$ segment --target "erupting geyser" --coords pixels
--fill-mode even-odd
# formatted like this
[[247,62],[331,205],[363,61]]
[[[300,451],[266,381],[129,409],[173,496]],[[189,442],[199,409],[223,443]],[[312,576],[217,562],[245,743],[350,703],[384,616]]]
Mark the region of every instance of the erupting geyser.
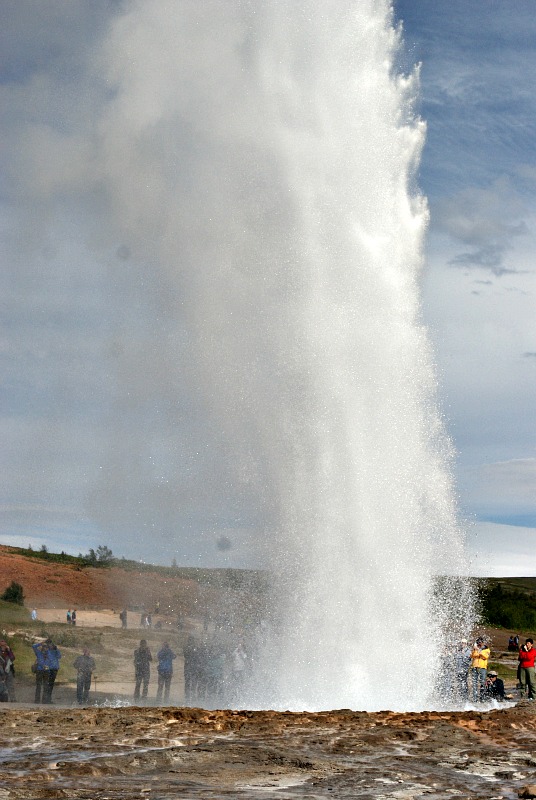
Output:
[[[276,605],[260,667],[240,704],[286,708],[418,709],[438,702],[435,680],[443,645],[470,625],[470,592],[454,577],[464,573],[463,538],[458,524],[450,474],[450,448],[438,413],[433,361],[420,310],[419,283],[428,206],[414,183],[425,131],[413,108],[419,76],[397,74],[400,38],[388,0],[270,0],[262,2],[139,2],[117,21],[107,43],[107,58],[116,92],[99,128],[112,201],[129,245],[162,272],[193,340],[203,393],[232,452],[227,477],[232,494],[254,498],[263,529],[259,548],[277,578]],[[151,57],[131,59],[137,46]],[[134,186],[128,177],[141,172],[145,177]]]

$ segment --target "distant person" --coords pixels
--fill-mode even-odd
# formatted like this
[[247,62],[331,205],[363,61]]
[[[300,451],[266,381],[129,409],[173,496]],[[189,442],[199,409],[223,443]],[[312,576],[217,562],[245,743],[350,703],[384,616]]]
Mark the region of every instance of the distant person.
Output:
[[156,699],[161,700],[163,691],[164,694],[164,702],[169,700],[171,680],[173,675],[173,661],[177,656],[171,649],[167,641],[163,643],[161,650],[157,652],[158,665],[157,669],[158,673],[158,683]]
[[529,701],[535,700],[535,667],[536,651],[534,648],[532,638],[528,638],[519,650],[519,670],[520,690],[521,698],[528,694]]
[[458,700],[462,702],[468,700],[468,681],[469,669],[471,665],[471,650],[466,639],[461,639],[456,648],[454,655],[455,679],[455,690]]
[[69,609],[66,614],[66,621],[68,625],[70,625],[72,621],[71,614],[71,610]]
[[91,657],[89,648],[83,648],[83,654],[76,658],[73,665],[77,672],[77,701],[79,705],[87,704],[91,685],[92,675],[95,669],[95,659]]
[[9,646],[6,641],[0,639],[0,657],[3,662],[3,666],[5,674],[5,680],[8,699],[11,702],[16,702],[15,681],[15,671],[14,666],[15,656],[12,649]]
[[150,664],[152,661],[152,655],[145,639],[141,639],[139,647],[134,652],[135,681],[134,700],[140,699],[140,690],[143,683],[142,695],[143,700],[148,696],[148,686],[150,678]]
[[52,704],[52,693],[57,674],[60,666],[61,652],[49,637],[43,642],[31,645],[36,657],[35,670],[36,682],[35,703]]
[[491,651],[486,645],[483,638],[479,637],[473,646],[471,654],[471,665],[472,687],[473,701],[478,702],[481,698],[484,688],[487,675],[487,666]]
[[32,621],[36,621],[37,619],[37,611],[34,607],[31,612],[31,617]]
[[74,627],[76,625],[77,619],[77,614],[76,610],[72,610],[71,615],[71,623]]
[[516,652],[518,651],[518,647],[516,643],[515,638],[514,636],[510,636],[508,641],[507,650],[510,652]]
[[506,698],[504,684],[503,680],[499,678],[496,671],[489,671],[484,687],[482,700],[491,700],[504,701]]
[[128,610],[124,609],[120,612],[119,616],[121,623],[121,627],[124,629],[128,628],[127,627],[127,611]]

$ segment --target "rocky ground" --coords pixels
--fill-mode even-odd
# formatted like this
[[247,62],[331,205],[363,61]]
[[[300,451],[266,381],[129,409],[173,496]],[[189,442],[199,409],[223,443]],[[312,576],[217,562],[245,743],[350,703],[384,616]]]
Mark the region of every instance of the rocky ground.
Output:
[[0,718],[0,799],[5,800],[37,800],[60,798],[92,800],[198,798],[375,798],[465,798],[489,800],[531,795],[530,785],[536,784],[536,709],[529,703],[487,712],[404,713],[358,713],[347,711],[296,714],[271,712],[217,711],[177,708],[139,708],[35,709],[3,706]]

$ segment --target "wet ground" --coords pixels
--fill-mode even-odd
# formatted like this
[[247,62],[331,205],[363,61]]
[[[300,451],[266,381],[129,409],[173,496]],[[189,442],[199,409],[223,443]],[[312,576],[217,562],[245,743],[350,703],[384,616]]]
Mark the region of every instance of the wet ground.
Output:
[[304,713],[222,711],[176,708],[89,708],[85,709],[2,707],[0,717],[0,800],[33,800],[60,798],[92,800],[194,798],[387,798],[466,798],[488,800],[517,797],[522,788],[536,783],[536,706],[525,701],[513,707],[484,712],[358,713],[348,711]]

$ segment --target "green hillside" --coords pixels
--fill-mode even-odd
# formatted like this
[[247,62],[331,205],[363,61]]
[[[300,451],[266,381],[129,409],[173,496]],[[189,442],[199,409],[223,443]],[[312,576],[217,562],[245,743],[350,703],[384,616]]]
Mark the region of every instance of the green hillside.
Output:
[[519,631],[536,631],[536,577],[531,577],[504,578],[484,579],[478,581],[479,594],[481,603],[481,612],[484,621],[491,625]]

